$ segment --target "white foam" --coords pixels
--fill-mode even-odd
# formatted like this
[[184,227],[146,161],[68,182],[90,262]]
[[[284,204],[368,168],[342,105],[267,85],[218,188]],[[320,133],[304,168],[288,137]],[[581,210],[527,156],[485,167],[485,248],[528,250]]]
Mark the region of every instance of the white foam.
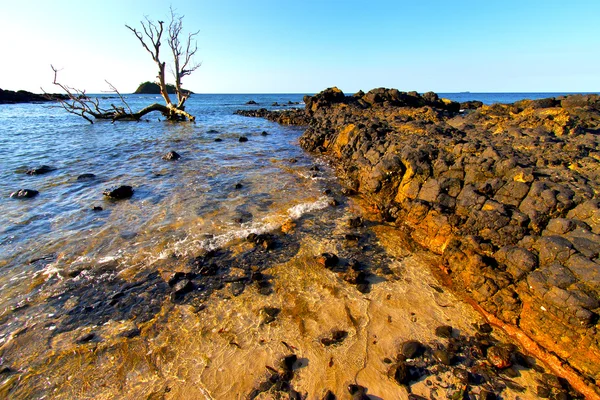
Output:
[[307,213],[318,210],[326,208],[328,206],[331,199],[327,196],[323,196],[314,202],[306,203],[302,203],[292,207],[287,210],[288,215],[293,219],[298,219]]

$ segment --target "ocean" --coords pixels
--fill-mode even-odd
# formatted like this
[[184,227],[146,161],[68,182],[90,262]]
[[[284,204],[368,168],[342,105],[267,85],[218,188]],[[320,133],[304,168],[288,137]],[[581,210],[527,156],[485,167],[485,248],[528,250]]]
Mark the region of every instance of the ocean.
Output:
[[[79,335],[92,329],[98,337],[106,337],[114,323],[136,326],[153,322],[168,301],[169,288],[157,276],[172,259],[185,266],[200,255],[225,249],[232,256],[221,270],[260,271],[262,259],[253,260],[256,265],[242,265],[246,239],[251,234],[261,234],[296,227],[298,247],[286,242],[278,263],[298,259],[286,268],[305,268],[306,259],[299,256],[307,246],[326,251],[333,237],[342,234],[335,221],[345,221],[359,214],[359,207],[342,196],[332,168],[323,159],[304,153],[297,143],[303,129],[232,114],[237,109],[302,107],[302,94],[195,94],[187,101],[187,111],[196,116],[196,124],[160,122],[160,113],[150,114],[141,122],[116,122],[101,121],[91,124],[53,104],[0,105],[0,344],[9,342],[20,329],[31,331],[28,344],[14,354],[6,351],[7,360],[20,365],[15,354],[33,366],[29,378],[47,374],[48,359],[55,361],[50,371],[58,371],[49,385],[31,383],[21,395],[42,395],[55,387],[74,395],[60,377],[75,373],[82,364],[55,360],[56,351],[72,352],[80,343],[66,335]],[[558,96],[562,93],[448,93],[439,95],[456,101],[479,100],[486,104]],[[384,251],[374,237],[359,250],[364,263],[388,262]],[[133,198],[114,202],[103,197],[104,189],[130,184],[134,190]],[[133,110],[163,99],[153,95],[125,95]],[[23,200],[9,199],[10,193],[22,188],[40,191],[35,198]],[[203,303],[225,290],[218,286],[196,287],[197,291],[207,290]],[[53,168],[44,175],[27,175],[26,170],[43,165]],[[181,154],[181,160],[167,161],[160,158],[170,150]],[[174,335],[181,320],[160,323]],[[232,311],[226,303],[219,303],[216,319]],[[144,293],[121,289],[145,281]],[[104,304],[105,300],[117,295],[127,300],[121,308],[115,302]],[[232,361],[221,346],[212,350],[226,362]],[[100,373],[115,365],[109,361],[104,367],[93,367]],[[105,103],[119,100],[106,95],[99,95]],[[101,384],[85,383],[102,393]],[[227,389],[236,394],[242,382]],[[148,379],[142,372],[133,382]],[[82,174],[94,174],[92,178],[78,179]],[[306,303],[323,302],[316,296]],[[116,396],[123,388],[107,391]],[[245,104],[252,99],[259,105]],[[241,135],[249,141],[239,142]],[[276,102],[287,106],[271,106]]]

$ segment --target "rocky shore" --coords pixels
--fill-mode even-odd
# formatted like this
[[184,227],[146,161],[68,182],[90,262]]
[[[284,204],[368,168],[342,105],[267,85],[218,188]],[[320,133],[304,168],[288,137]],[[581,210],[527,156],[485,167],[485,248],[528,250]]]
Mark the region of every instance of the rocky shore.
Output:
[[242,115],[259,116],[279,123],[309,126],[299,141],[304,149],[329,156],[348,192],[359,194],[386,221],[396,226],[417,245],[435,254],[440,277],[460,295],[480,309],[493,322],[503,327],[560,374],[589,396],[597,396],[600,379],[600,334],[597,329],[600,306],[600,202],[598,195],[600,184],[600,95],[580,95],[486,106],[476,102],[460,104],[439,98],[435,93],[417,94],[382,88],[347,96],[335,87],[305,99],[306,109],[275,112],[264,110],[243,111]]
[[63,100],[67,100],[69,96],[62,94],[48,94],[42,95],[29,92],[21,90],[17,91],[13,91],[0,89],[0,104],[6,104],[29,103],[35,103],[52,101]]

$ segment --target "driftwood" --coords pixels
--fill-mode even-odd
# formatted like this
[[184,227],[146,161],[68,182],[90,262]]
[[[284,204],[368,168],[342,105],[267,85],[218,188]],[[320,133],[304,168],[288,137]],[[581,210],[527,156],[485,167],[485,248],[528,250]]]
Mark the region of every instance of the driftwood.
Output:
[[73,88],[58,82],[58,71],[53,65],[54,77],[53,84],[61,88],[67,94],[68,99],[59,100],[61,105],[66,111],[80,116],[92,124],[96,119],[116,121],[127,120],[139,121],[143,116],[151,112],[160,111],[167,120],[176,121],[195,121],[195,117],[185,111],[185,103],[191,93],[181,88],[182,79],[196,70],[201,64],[193,62],[193,57],[197,51],[196,37],[199,32],[189,33],[183,44],[179,37],[183,34],[183,16],[178,16],[171,7],[171,20],[168,27],[167,42],[173,56],[172,74],[175,80],[175,89],[177,97],[177,104],[172,102],[167,91],[165,73],[166,63],[161,60],[160,48],[162,44],[164,31],[164,21],[153,21],[147,18],[141,22],[141,30],[126,25],[127,28],[135,34],[144,49],[149,53],[158,67],[157,81],[165,104],[154,103],[137,112],[133,111],[119,91],[107,81],[111,92],[118,95],[122,104],[118,106],[113,104],[108,108],[101,105],[99,99],[89,97],[84,90]]

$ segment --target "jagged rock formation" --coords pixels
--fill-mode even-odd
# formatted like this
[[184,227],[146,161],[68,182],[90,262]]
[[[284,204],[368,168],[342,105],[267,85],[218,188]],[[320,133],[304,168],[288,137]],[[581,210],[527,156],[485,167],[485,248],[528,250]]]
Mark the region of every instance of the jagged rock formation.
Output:
[[274,112],[270,111],[265,108],[261,108],[256,110],[237,110],[234,114],[250,117],[258,117],[267,119],[271,121],[286,125],[303,125],[308,126],[310,119],[305,113],[303,109],[292,109]]
[[600,95],[580,95],[489,106],[474,104],[475,110],[461,115],[460,104],[441,99],[433,93],[422,95],[383,89],[346,96],[335,87],[304,99],[310,125],[299,141],[306,150],[328,154],[332,158],[345,185],[362,195],[389,221],[403,227],[418,244],[439,255],[453,287],[475,301],[485,310],[506,323],[517,327],[548,351],[554,353],[595,385],[600,382],[600,334],[598,327],[600,304]]

